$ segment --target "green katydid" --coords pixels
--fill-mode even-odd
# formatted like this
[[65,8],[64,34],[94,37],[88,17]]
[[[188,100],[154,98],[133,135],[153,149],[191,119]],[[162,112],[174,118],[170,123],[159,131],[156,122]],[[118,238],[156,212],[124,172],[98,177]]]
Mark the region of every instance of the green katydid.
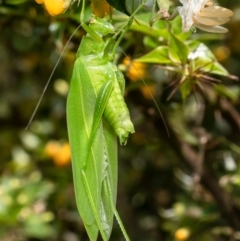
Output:
[[[115,207],[116,203],[117,177],[117,135],[121,144],[125,144],[129,134],[134,132],[134,128],[129,116],[129,112],[123,98],[123,94],[125,86],[124,76],[113,63],[116,50],[121,40],[131,24],[137,11],[142,7],[145,1],[135,10],[128,20],[116,34],[112,25],[104,19],[93,18],[88,26],[83,22],[84,18],[85,0],[82,3],[81,19],[82,26],[88,34],[82,40],[77,53],[77,59],[75,62],[67,103],[67,119],[69,138],[71,150],[74,182],[77,206],[90,239],[92,241],[97,239],[99,230],[104,241],[109,240],[113,222],[113,217],[115,216],[126,240],[129,240],[128,236]],[[37,110],[52,76],[51,74],[27,127],[28,128]]]
[[[129,239],[118,214],[115,207],[116,200],[117,178],[117,135],[121,144],[125,144],[129,134],[134,132],[134,128],[129,116],[129,112],[124,101],[123,96],[125,81],[123,75],[113,63],[113,60],[117,46],[132,22],[134,14],[142,7],[143,2],[131,16],[128,21],[122,28],[122,32],[115,43],[112,39],[119,35],[114,35],[114,29],[112,25],[104,19],[92,18],[89,25],[82,25],[88,34],[82,40],[77,53],[77,59],[75,63],[67,102],[67,120],[69,137],[71,150],[75,191],[78,209],[83,221],[89,237],[91,241],[96,240],[99,230],[104,241],[110,238],[114,215],[118,222],[126,240],[130,240]],[[82,1],[82,9],[81,20],[83,20],[83,14],[85,1]]]

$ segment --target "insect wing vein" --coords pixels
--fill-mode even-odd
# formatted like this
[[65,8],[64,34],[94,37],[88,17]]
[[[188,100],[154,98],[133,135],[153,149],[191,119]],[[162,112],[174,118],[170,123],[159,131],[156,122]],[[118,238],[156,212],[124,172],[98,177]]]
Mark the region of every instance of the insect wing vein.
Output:
[[[102,169],[104,158],[104,147],[101,138],[103,134],[101,125],[99,125],[96,135],[91,147],[89,145],[90,134],[93,121],[93,116],[96,99],[96,95],[93,88],[87,67],[79,57],[75,62],[67,104],[67,117],[69,137],[71,147],[74,182],[77,204],[79,211],[84,223],[88,226],[94,225],[95,220],[83,182],[81,175],[81,170],[84,170],[90,189],[95,191],[91,193],[97,210],[101,209],[100,208],[102,173]],[[89,148],[91,148],[90,154],[88,155]],[[86,156],[88,156],[87,161]]]

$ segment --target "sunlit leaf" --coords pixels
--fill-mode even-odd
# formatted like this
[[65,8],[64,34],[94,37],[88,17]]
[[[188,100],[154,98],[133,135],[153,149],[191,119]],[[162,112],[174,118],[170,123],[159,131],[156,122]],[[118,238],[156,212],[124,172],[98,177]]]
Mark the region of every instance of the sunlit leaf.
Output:
[[137,59],[136,60],[136,61],[146,63],[164,64],[167,64],[172,62],[169,57],[169,48],[166,46],[160,46],[155,49],[147,54]]
[[187,58],[189,54],[189,50],[186,44],[171,33],[169,35],[169,56],[171,60],[175,63],[180,63],[184,64],[187,62]]

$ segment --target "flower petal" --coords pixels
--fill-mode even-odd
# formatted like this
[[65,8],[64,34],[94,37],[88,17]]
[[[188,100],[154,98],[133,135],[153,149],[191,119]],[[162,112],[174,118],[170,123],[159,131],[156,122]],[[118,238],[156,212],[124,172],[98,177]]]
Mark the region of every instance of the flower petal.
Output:
[[222,17],[224,18],[233,16],[233,12],[230,10],[229,9],[218,6],[210,6],[205,8],[204,9],[203,7],[199,13],[200,16],[213,17]]

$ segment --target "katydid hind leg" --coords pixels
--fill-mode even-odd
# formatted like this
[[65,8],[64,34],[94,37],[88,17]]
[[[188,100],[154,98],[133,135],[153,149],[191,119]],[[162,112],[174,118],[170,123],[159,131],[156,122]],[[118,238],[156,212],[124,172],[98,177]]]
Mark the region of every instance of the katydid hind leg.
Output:
[[116,219],[119,225],[124,237],[126,241],[130,241],[130,239],[127,233],[120,217],[116,209],[116,205],[113,201],[114,199],[113,200],[113,195],[111,187],[111,184],[109,179],[108,176],[107,176],[104,181],[103,186],[104,184],[104,189],[107,193],[107,194],[110,198],[110,203],[109,203]]
[[105,217],[107,225],[106,234],[111,233],[113,224],[114,214],[112,207],[111,207],[113,202],[115,206],[116,204],[117,188],[118,174],[118,170],[117,141],[117,137],[114,130],[112,126],[110,126],[103,118],[103,126],[105,146],[105,161],[106,163],[104,171],[104,180],[109,178],[110,186],[112,191],[112,195],[110,196],[107,191],[105,185],[103,185],[102,190],[102,200],[103,206],[105,213]]
[[[97,226],[101,234],[103,240],[106,241],[109,239],[107,237],[104,230],[105,228],[103,227],[101,215],[105,215],[104,214],[100,214],[102,213],[98,211],[102,209],[101,208],[102,201],[100,201],[100,205],[99,209],[96,208],[92,193],[90,189],[88,180],[85,174],[84,170],[83,169],[81,175],[84,183],[85,189],[87,193],[88,197],[91,207],[91,209],[94,215]],[[91,241],[94,241],[98,238],[95,236],[93,236],[92,229],[93,225],[95,226],[95,224],[92,225],[88,226],[89,225],[85,225],[87,232]]]
[[[103,113],[112,91],[113,85],[113,81],[110,80],[104,83],[101,88],[97,95],[96,102],[94,110],[93,120],[89,142],[89,148],[87,156],[88,161],[88,155],[93,151],[92,147],[93,143],[97,140],[103,143],[104,147],[103,146],[104,156],[102,162],[102,173],[101,175],[104,180],[106,175],[111,175],[111,177],[113,172],[114,173],[113,166],[107,160],[111,159],[115,164],[117,163],[116,154],[114,159],[112,154],[110,158],[106,148],[106,142],[110,142],[111,152],[113,151],[113,147],[116,151],[116,146],[117,142],[116,137],[112,130],[109,137],[109,132],[111,128],[110,126],[106,132],[106,125],[104,126],[104,130],[100,132],[99,129],[102,128],[102,117]],[[91,205],[92,210],[94,214],[97,225],[102,236],[103,240],[108,240],[110,236],[112,227],[114,213],[113,215],[112,210],[106,210],[111,205],[106,205],[110,198],[103,195],[103,189],[101,192],[100,205],[97,210],[97,208],[92,198],[92,189],[91,191],[88,184],[88,180],[85,176],[84,170],[82,176],[84,180],[85,186]],[[117,183],[116,182],[117,178],[115,174],[114,174],[114,178],[111,178],[112,183]],[[106,173],[106,169],[111,170],[110,173]],[[96,137],[101,133],[101,139]],[[115,138],[115,144],[112,138],[112,134]],[[118,188],[113,184],[115,189]],[[115,170],[118,167],[114,166]],[[105,137],[107,139],[105,142]]]
[[116,209],[117,183],[117,167],[118,169],[117,160],[117,149],[116,134],[115,134],[113,129],[107,124],[109,123],[104,122],[104,126],[106,149],[106,161],[107,163],[105,171],[105,177],[103,181],[102,195],[104,207],[105,212],[108,225],[108,229],[110,233],[112,229],[113,219],[114,215],[122,231],[124,237],[126,241],[130,241],[130,238],[128,236],[120,217]]
[[97,96],[96,102],[94,110],[93,122],[91,130],[91,133],[89,146],[91,146],[91,144],[93,141],[95,137],[96,132],[100,123],[101,122],[104,111],[110,97],[113,89],[113,81],[111,80],[106,82],[102,85],[102,86]]
[[119,45],[121,41],[125,35],[126,33],[129,29],[134,19],[134,17],[139,10],[143,7],[146,2],[146,0],[142,0],[141,4],[140,4],[129,18],[127,22],[122,27],[118,32],[115,36],[116,37],[119,33],[120,32],[122,32],[118,38],[116,42],[114,47],[113,48],[112,55],[115,56],[117,48]]

